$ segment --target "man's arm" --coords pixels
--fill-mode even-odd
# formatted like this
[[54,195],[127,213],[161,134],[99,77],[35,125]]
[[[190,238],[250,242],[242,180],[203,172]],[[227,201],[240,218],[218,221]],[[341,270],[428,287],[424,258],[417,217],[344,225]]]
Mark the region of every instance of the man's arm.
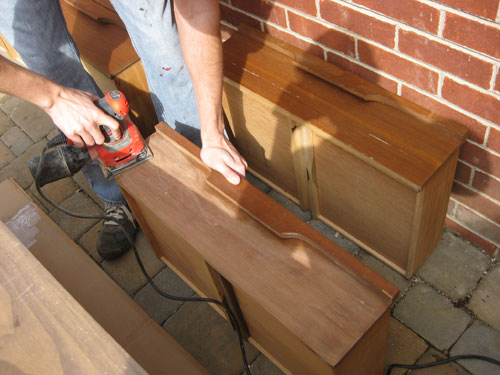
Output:
[[201,127],[202,148],[201,157],[205,164],[223,174],[229,182],[237,185],[240,181],[240,176],[244,176],[248,164],[224,135],[224,124],[222,108],[222,47],[219,22],[219,6],[217,0],[174,0],[174,10],[183,54],[192,79],[197,102]]
[[119,127],[118,122],[97,108],[94,103],[97,97],[89,93],[61,86],[46,78],[11,62],[0,55],[0,91],[20,98],[37,105],[48,113],[57,127],[77,146],[83,147],[84,143],[88,145],[100,144],[104,143],[104,137],[98,125],[105,125],[116,131]]

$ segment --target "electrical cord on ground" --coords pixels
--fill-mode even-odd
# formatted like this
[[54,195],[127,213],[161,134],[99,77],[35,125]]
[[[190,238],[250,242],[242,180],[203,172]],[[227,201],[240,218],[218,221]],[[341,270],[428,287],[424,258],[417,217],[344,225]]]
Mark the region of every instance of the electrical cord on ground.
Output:
[[35,176],[35,186],[40,196],[57,209],[70,216],[86,219],[97,219],[101,220],[112,221],[119,226],[131,245],[141,270],[148,282],[155,291],[162,296],[168,299],[186,302],[205,302],[215,304],[225,309],[237,333],[246,375],[251,375],[244,345],[244,341],[240,326],[234,314],[227,304],[221,301],[211,298],[175,296],[162,291],[154,282],[147,272],[133,240],[121,224],[116,221],[113,217],[104,215],[85,215],[72,212],[62,207],[50,199],[41,191],[40,183],[40,174],[47,149],[65,142],[65,137],[54,139],[49,142],[43,147]]
[[442,365],[447,363],[456,361],[460,360],[471,359],[486,361],[500,366],[500,361],[494,359],[489,357],[478,355],[458,355],[460,356],[455,356],[442,360],[425,364],[417,365],[391,364],[388,368],[386,375],[390,375],[393,368],[414,369],[420,369],[432,367]]

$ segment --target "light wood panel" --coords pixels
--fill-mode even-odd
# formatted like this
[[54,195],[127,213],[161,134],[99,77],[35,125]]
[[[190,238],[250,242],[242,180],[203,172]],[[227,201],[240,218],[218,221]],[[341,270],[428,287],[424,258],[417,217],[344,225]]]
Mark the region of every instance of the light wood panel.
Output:
[[[250,337],[285,368],[295,373],[297,368],[334,368],[363,337],[388,309],[397,292],[396,288],[245,181],[236,187],[227,183],[218,173],[210,171],[199,159],[199,149],[163,123],[148,140],[155,157],[149,161],[116,177],[120,186],[134,201],[136,215],[143,218],[149,228],[147,232],[158,251],[194,284],[203,285],[209,278],[200,279],[197,274],[190,274],[189,265],[196,259],[202,259],[232,285],[244,318],[248,325]],[[296,353],[308,353],[311,363],[301,365]],[[287,335],[295,338],[295,344],[288,344]],[[204,268],[198,262],[197,269]],[[266,321],[278,323],[266,325]],[[282,336],[281,331],[289,332]]]
[[76,374],[108,373],[113,374],[147,374],[114,340],[78,303],[32,255],[29,251],[8,229],[4,223],[0,222],[0,372],[4,374],[23,373],[35,373],[56,375],[69,373]]

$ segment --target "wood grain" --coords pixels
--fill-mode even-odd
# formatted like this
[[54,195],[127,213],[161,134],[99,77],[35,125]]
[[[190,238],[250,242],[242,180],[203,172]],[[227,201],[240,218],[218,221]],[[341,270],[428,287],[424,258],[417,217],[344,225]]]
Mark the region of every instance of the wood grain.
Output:
[[147,374],[78,303],[33,256],[13,234],[0,221],[0,307],[0,370],[1,374],[30,373],[51,374],[55,375],[68,373],[77,374],[107,373],[114,374]]
[[[148,140],[155,157],[148,162],[117,177],[120,187],[135,200],[135,204],[155,238],[154,242],[171,262],[193,281],[200,274],[191,272],[188,266],[195,258],[202,259],[232,284],[246,322],[255,321],[252,310],[246,310],[239,296],[246,295],[264,314],[266,319],[274,319],[301,342],[303,351],[311,351],[330,367],[334,367],[358,342],[388,308],[397,294],[396,288],[311,228],[245,181],[236,187],[224,182],[221,176],[205,167],[199,159],[199,149],[163,123]],[[283,338],[270,331],[255,339],[249,324],[249,334],[271,355],[284,349],[275,346],[286,345]],[[279,361],[285,368],[295,355],[290,352]],[[208,283],[206,279],[198,279],[201,285]],[[200,264],[192,269],[203,269]]]

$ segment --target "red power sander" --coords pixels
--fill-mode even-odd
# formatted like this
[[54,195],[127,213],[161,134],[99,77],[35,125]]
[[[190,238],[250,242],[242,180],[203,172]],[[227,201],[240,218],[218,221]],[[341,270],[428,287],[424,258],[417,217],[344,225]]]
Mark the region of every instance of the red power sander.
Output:
[[72,176],[84,166],[95,160],[99,161],[101,167],[106,178],[109,179],[151,158],[152,154],[146,145],[137,127],[130,119],[126,118],[129,110],[129,106],[124,94],[117,90],[113,90],[95,102],[96,106],[119,122],[121,135],[119,139],[114,138],[111,131],[108,127],[101,125],[100,127],[106,141],[101,145],[89,146],[85,148],[79,148],[73,145],[62,133],[48,141],[45,150],[55,148],[41,156],[30,159],[28,165],[32,174],[38,181],[40,187],[46,184],[63,178]]

